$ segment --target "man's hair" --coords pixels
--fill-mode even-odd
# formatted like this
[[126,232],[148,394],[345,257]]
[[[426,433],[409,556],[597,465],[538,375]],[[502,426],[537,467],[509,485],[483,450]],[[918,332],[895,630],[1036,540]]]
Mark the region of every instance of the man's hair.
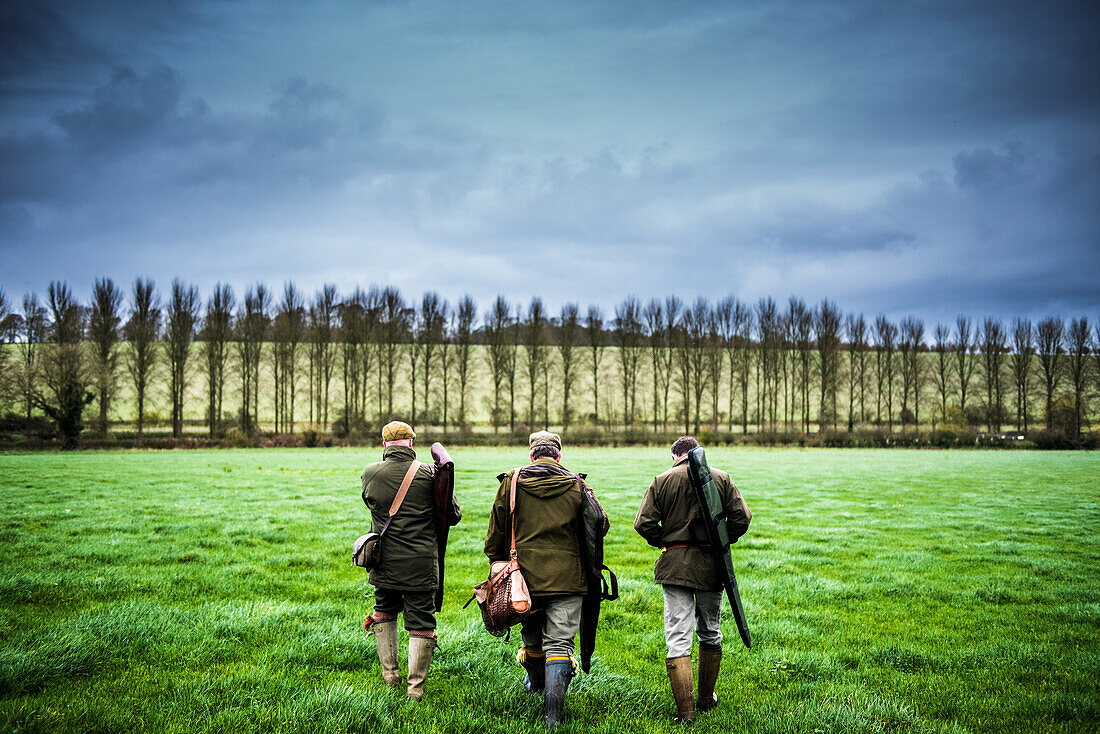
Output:
[[681,456],[686,454],[691,450],[698,447],[699,444],[695,438],[690,436],[683,436],[678,439],[672,444],[671,453],[675,456]]
[[539,444],[530,449],[530,455],[532,460],[535,460],[546,457],[556,459],[560,454],[560,449],[548,444]]

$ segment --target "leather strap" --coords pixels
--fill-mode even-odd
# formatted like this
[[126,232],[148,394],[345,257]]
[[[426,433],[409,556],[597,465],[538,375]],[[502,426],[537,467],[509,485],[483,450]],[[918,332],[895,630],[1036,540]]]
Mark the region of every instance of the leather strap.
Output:
[[516,556],[515,515],[514,517],[517,487],[520,472],[521,468],[516,468],[513,473],[511,482],[510,491],[509,509],[510,513],[511,539],[510,557],[515,560]]
[[422,464],[414,459],[405,475],[389,510],[389,515],[384,525],[379,534],[384,534],[390,525],[394,516],[400,507],[407,493],[415,474]]
[[407,494],[408,490],[415,475],[422,464],[415,459],[411,464],[403,479],[398,491],[389,510],[389,515],[392,516],[397,512]]

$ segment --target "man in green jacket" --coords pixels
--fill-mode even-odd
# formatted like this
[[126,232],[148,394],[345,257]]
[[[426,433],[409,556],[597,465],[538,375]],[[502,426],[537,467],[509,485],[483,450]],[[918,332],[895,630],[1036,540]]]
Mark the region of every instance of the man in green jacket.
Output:
[[[370,572],[369,581],[375,588],[375,608],[366,625],[374,634],[384,682],[393,687],[400,686],[397,616],[403,612],[405,628],[409,635],[408,676],[407,692],[410,699],[420,700],[436,642],[435,595],[439,582],[436,530],[434,520],[433,464],[420,463],[413,474],[406,495],[382,538],[382,562]],[[372,532],[380,532],[389,517],[389,511],[403,481],[417,457],[412,446],[415,433],[407,423],[393,421],[382,429],[383,461],[369,465],[362,474],[362,497],[372,515]],[[455,502],[456,514],[461,515]]]
[[527,672],[525,683],[530,691],[545,691],[544,713],[546,725],[554,729],[561,721],[566,691],[575,672],[574,640],[580,625],[583,598],[587,585],[581,561],[582,534],[579,516],[582,500],[578,476],[561,466],[562,439],[556,434],[541,430],[529,436],[530,465],[498,475],[500,486],[491,511],[484,551],[491,563],[510,559],[511,535],[509,500],[512,473],[519,470],[515,511],[515,531],[517,560],[532,597],[534,611],[522,624],[522,646],[517,657]]
[[[635,530],[651,545],[661,549],[655,568],[655,581],[664,587],[664,629],[668,651],[666,666],[678,712],[677,720],[687,724],[694,720],[696,710],[708,711],[718,703],[714,690],[722,657],[720,619],[722,584],[718,565],[707,544],[705,532],[700,526],[703,516],[688,476],[688,452],[700,445],[692,436],[680,437],[671,447],[674,467],[654,478],[645,494],[634,523]],[[727,473],[711,466],[711,475],[721,496],[730,540],[734,542],[747,531],[751,518],[751,512]],[[699,640],[698,700],[695,699],[691,654],[693,625]]]

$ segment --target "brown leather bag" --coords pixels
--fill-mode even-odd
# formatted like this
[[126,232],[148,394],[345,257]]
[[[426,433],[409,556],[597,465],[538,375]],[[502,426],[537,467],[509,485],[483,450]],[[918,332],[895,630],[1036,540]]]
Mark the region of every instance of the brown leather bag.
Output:
[[379,566],[382,560],[382,539],[404,499],[415,475],[422,463],[414,460],[403,479],[398,491],[389,510],[389,515],[380,532],[376,533],[371,532],[359,537],[353,545],[353,565],[362,567],[369,571]]
[[526,616],[532,612],[532,599],[517,560],[515,533],[515,509],[517,485],[520,471],[519,467],[513,473],[510,490],[509,509],[509,523],[511,527],[511,539],[510,560],[492,563],[489,578],[474,588],[474,598],[478,603],[486,630],[495,636],[504,636],[511,627],[522,622]]

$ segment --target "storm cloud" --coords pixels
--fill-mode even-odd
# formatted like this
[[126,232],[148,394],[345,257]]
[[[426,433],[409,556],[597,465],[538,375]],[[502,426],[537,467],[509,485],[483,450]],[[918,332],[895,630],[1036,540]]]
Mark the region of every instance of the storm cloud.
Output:
[[1100,67],[1094,3],[756,3],[564,3],[541,7],[507,4],[321,2],[306,4],[9,3],[0,30],[0,286],[14,296],[64,278],[85,295],[95,276],[185,278],[207,291],[214,282],[296,281],[302,288],[393,283],[412,296],[433,288],[453,300],[468,292],[484,304],[499,292],[519,301],[539,294],[553,307],[569,299],[610,306],[628,294],[656,295],[832,298],[845,309],[946,321],[960,311],[998,316],[1095,313],[1100,304],[1100,136]]

